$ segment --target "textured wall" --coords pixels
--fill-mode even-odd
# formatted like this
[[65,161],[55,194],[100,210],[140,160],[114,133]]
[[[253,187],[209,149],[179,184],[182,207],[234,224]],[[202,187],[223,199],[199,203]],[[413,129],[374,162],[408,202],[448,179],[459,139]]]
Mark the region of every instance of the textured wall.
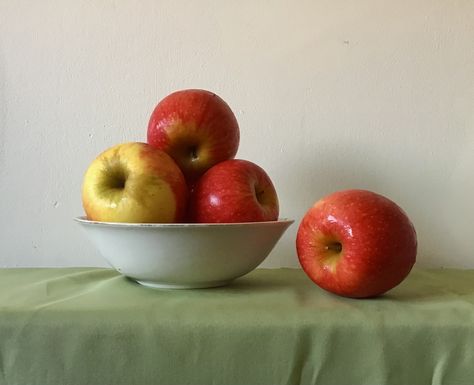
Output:
[[[0,266],[103,265],[102,259],[90,245],[71,218],[81,214],[80,187],[85,168],[100,151],[122,141],[145,141],[148,117],[158,100],[178,88],[207,88],[221,95],[235,111],[241,127],[241,143],[238,157],[249,159],[263,166],[274,180],[281,200],[281,214],[299,221],[308,207],[321,196],[338,189],[356,187],[374,190],[393,198],[409,213],[419,233],[419,265],[474,267],[474,239],[472,232],[474,209],[474,75],[474,1],[465,0],[368,1],[154,1],[26,1],[0,0]],[[265,266],[297,266],[294,244],[297,222],[266,261]]]

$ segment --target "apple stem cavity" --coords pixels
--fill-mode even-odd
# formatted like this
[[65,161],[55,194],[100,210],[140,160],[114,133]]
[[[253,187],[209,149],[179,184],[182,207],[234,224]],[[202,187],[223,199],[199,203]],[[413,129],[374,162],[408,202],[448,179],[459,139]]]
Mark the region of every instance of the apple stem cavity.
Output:
[[192,146],[190,149],[191,157],[192,161],[196,161],[198,159],[197,146]]
[[255,193],[256,197],[258,202],[262,204],[264,204],[264,199],[263,199],[265,191],[263,190],[258,191],[256,188]]
[[123,169],[117,168],[116,169],[111,171],[110,175],[109,180],[105,181],[106,184],[109,189],[120,190],[124,189],[126,184],[127,176],[126,172]]
[[342,244],[339,242],[333,242],[325,246],[325,250],[330,251],[332,251],[336,253],[340,253],[342,250]]

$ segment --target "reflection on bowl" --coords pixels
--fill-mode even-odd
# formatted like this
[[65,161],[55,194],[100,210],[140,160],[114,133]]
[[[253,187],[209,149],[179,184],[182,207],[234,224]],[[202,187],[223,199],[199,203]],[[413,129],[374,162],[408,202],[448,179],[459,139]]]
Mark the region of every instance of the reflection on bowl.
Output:
[[160,288],[202,288],[222,286],[256,268],[269,254],[285,231],[295,221],[286,219],[281,219],[277,221],[221,224],[159,224],[111,223],[90,221],[83,217],[74,218],[79,223],[95,246],[112,267],[122,274],[135,280],[142,285]]

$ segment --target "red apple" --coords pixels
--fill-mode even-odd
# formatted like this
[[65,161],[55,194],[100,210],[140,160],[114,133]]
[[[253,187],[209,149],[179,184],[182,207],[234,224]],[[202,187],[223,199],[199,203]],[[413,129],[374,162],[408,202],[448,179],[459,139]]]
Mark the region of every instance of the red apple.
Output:
[[219,162],[233,158],[237,152],[240,138],[239,127],[235,116],[225,101],[215,94],[205,90],[192,89],[174,92],[161,100],[154,110],[150,118],[147,135],[148,143],[166,152],[177,162],[188,181],[194,181],[207,170]]
[[317,285],[330,292],[343,296],[358,298],[375,297],[395,287],[405,279],[415,263],[417,250],[417,239],[414,227],[405,213],[397,204],[383,196],[366,190],[347,190],[334,193],[320,200],[306,213],[299,226],[296,243],[298,257],[303,270]]
[[272,221],[278,219],[279,209],[277,194],[272,182],[266,172],[259,166],[249,161],[232,159],[220,163],[212,167],[198,180],[190,199],[190,217],[193,221],[203,223],[226,223]]
[[91,164],[85,173],[82,191],[82,202],[88,219],[97,221],[112,222],[141,222],[145,223],[156,222],[177,222],[182,220],[186,209],[187,197],[187,188],[183,174],[172,158],[164,152],[145,143],[125,143],[113,147],[100,154]]

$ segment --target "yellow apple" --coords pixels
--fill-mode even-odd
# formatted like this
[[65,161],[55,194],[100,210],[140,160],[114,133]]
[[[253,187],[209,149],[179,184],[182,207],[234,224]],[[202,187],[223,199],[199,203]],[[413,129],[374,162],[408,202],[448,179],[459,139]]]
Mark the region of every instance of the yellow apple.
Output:
[[109,222],[150,223],[168,223],[181,221],[186,210],[187,188],[184,177],[180,169],[172,158],[164,152],[145,143],[132,142],[117,145],[108,149],[98,156],[90,165],[85,174],[82,189],[82,203],[88,219],[96,221]]

